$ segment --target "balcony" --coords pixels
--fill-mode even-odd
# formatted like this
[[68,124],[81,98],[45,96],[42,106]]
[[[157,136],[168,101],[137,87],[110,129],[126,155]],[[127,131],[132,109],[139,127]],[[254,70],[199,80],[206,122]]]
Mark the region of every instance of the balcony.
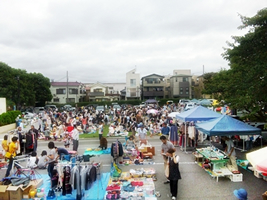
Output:
[[143,81],[143,87],[148,86],[164,86],[165,85],[164,81],[148,81],[150,82],[147,81]]
[[104,96],[104,92],[90,92],[88,95],[92,97],[93,96]]
[[164,96],[164,91],[144,91],[143,94],[143,96],[150,97]]

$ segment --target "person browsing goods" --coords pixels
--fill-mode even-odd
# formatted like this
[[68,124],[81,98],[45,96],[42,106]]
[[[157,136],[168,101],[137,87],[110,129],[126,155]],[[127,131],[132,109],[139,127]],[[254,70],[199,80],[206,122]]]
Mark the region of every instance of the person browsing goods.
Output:
[[[166,136],[162,135],[160,138],[161,142],[162,140],[161,151],[162,156],[163,154],[164,166],[164,171],[166,170],[168,158],[166,154],[168,153],[166,152],[170,149],[173,149],[175,153],[176,150],[174,146],[171,142],[167,140]],[[168,180],[163,183],[166,184],[170,183],[170,181]]]

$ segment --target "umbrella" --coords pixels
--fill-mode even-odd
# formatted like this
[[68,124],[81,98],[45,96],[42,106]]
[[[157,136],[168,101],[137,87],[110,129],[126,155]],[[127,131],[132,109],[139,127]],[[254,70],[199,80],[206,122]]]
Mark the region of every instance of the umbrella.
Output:
[[160,111],[154,109],[150,109],[146,112],[149,114],[156,114]]
[[169,117],[176,118],[176,115],[180,114],[180,112],[172,112],[168,114]]
[[258,171],[260,171],[265,170],[263,171],[267,172],[267,165],[263,166],[262,165],[267,162],[266,153],[267,155],[267,147],[263,147],[265,148],[262,148],[258,150],[248,153],[246,155],[247,160],[250,162],[253,167],[253,168],[260,169],[262,169]]

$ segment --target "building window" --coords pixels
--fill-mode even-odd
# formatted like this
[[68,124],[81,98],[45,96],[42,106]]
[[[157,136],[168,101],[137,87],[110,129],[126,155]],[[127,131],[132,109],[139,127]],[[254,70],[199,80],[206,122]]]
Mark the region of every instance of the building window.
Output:
[[66,89],[65,88],[63,89],[56,89],[56,94],[66,94]]
[[183,87],[180,87],[180,91],[183,91]]
[[189,92],[187,90],[185,94],[189,94]]
[[178,80],[176,76],[176,78],[176,83]]
[[136,79],[130,79],[130,86],[132,87],[136,87]]
[[183,91],[180,91],[180,95],[184,94],[183,93]]
[[189,89],[190,88],[186,87],[186,91],[189,91]]
[[70,98],[66,99],[67,101],[67,103],[71,102],[69,103],[75,103],[75,98]]
[[102,88],[96,88],[98,89],[94,89],[94,92],[102,92]]
[[55,98],[54,97],[53,102],[58,103],[59,102],[59,98]]
[[69,94],[78,94],[78,89],[76,89],[70,88],[69,90]]
[[188,77],[183,77],[183,82],[188,82]]

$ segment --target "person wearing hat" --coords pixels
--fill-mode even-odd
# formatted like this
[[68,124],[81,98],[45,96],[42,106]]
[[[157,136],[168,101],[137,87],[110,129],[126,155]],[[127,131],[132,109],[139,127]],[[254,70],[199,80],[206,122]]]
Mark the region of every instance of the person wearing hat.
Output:
[[245,189],[241,188],[237,190],[233,190],[235,191],[233,192],[236,197],[240,200],[247,200],[247,191]]

